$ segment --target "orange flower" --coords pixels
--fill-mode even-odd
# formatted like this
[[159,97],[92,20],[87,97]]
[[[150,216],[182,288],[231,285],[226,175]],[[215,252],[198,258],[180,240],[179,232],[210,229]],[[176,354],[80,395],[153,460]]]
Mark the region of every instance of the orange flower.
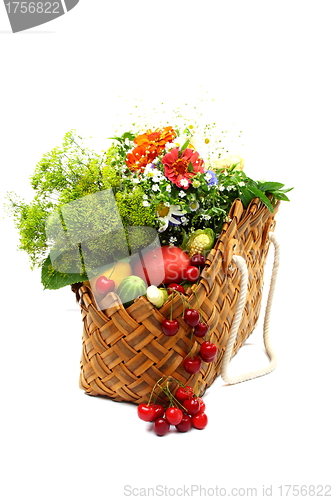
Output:
[[143,171],[146,165],[153,162],[153,161],[163,150],[166,143],[173,141],[177,134],[170,125],[161,129],[157,129],[154,131],[148,130],[143,134],[137,136],[134,140],[134,142],[137,146],[129,153],[128,153],[125,161],[130,170]]
[[152,163],[155,158],[156,158],[158,153],[154,147],[150,145],[140,145],[133,149],[132,152],[128,153],[125,162],[126,160],[127,167],[131,170],[139,171],[142,172],[148,163]]
[[174,140],[177,134],[171,126],[169,126],[161,129],[157,129],[154,131],[148,129],[145,133],[138,136],[134,139],[135,144],[139,146],[143,145],[150,146],[148,145],[154,146],[158,155],[164,148],[165,144]]

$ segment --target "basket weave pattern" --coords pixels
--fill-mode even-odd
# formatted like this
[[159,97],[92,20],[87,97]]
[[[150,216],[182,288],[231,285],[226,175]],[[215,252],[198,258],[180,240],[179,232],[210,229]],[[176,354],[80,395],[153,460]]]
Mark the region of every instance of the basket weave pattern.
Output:
[[161,322],[170,316],[171,299],[167,302],[158,310],[144,297],[140,297],[126,310],[115,293],[109,293],[104,300],[100,311],[97,306],[91,289],[81,284],[72,287],[81,306],[83,323],[83,346],[81,364],[80,386],[87,394],[107,396],[116,401],[125,401],[139,404],[147,401],[154,385],[161,377],[172,376],[181,382],[193,386],[202,395],[220,373],[222,359],[236,308],[239,291],[239,271],[230,264],[234,252],[246,259],[249,273],[248,292],[244,311],[233,353],[235,354],[255,328],[260,312],[265,262],[268,250],[267,235],[274,228],[274,215],[259,200],[254,198],[245,211],[240,200],[235,200],[229,214],[231,221],[224,224],[218,241],[207,257],[205,267],[201,274],[200,282],[187,290],[187,307],[200,308],[203,320],[209,325],[209,331],[205,338],[193,338],[192,355],[197,354],[203,341],[209,340],[218,346],[218,355],[213,363],[202,362],[200,373],[189,375],[183,367],[183,360],[189,354],[191,342],[190,338],[191,328],[182,320],[183,306],[180,296],[173,298],[173,318],[179,320],[180,328],[174,337],[165,336],[161,330]]

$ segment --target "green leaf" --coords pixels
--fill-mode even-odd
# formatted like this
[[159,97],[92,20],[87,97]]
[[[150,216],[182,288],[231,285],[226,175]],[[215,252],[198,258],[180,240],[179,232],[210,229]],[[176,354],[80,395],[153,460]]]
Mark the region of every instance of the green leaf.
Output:
[[188,166],[188,172],[193,172],[193,165],[191,161]]
[[254,197],[252,193],[251,193],[245,188],[243,186],[241,190],[242,194],[240,194],[240,198],[245,208],[247,207],[250,202],[253,198]]
[[182,238],[183,236],[182,242],[180,246],[183,250],[185,250],[187,242],[188,242],[189,238],[189,236],[183,228],[182,230]]
[[123,141],[124,140],[120,137],[111,137],[107,139],[109,139],[116,140],[122,143]]
[[88,280],[87,274],[70,273],[66,274],[57,271],[53,268],[50,257],[49,255],[45,260],[42,266],[41,280],[44,287],[44,289],[56,290],[69,285],[81,282]]
[[260,190],[264,192],[269,191],[275,191],[281,189],[284,185],[284,184],[276,182],[263,182],[265,183],[260,183],[259,186],[258,186]]
[[131,141],[135,139],[135,135],[133,133],[129,132],[125,132],[122,136],[122,139],[129,139]]
[[290,201],[290,200],[283,192],[279,191],[274,191],[276,192],[272,192],[273,196],[277,199],[279,200]]
[[240,162],[238,162],[234,164],[228,169],[230,173],[234,171],[236,169],[237,165],[239,165]]
[[274,210],[274,209],[270,201],[263,192],[259,189],[253,186],[248,186],[248,190],[261,200],[273,214]]
[[190,142],[190,139],[188,139],[183,145],[180,150],[180,152],[182,152],[186,149]]

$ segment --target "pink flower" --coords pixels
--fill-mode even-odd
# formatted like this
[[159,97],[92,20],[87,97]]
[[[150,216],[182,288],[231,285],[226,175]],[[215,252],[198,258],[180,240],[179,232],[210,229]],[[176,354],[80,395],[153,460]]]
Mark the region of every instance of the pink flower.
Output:
[[179,188],[187,189],[191,183],[191,179],[195,174],[204,172],[203,164],[203,160],[199,158],[199,153],[188,148],[181,152],[179,148],[174,148],[164,156],[161,160],[164,166],[164,175]]

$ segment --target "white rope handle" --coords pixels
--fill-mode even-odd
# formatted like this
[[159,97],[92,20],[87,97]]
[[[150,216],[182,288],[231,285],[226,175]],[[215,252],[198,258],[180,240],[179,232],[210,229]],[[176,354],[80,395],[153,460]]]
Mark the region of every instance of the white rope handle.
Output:
[[272,349],[269,337],[269,328],[271,309],[280,259],[280,246],[273,232],[269,232],[268,239],[274,244],[274,260],[272,273],[264,320],[263,335],[265,348],[270,360],[269,366],[247,373],[231,377],[227,374],[231,357],[242,316],[245,304],[247,292],[248,272],[246,262],[244,258],[240,256],[234,255],[232,259],[239,269],[241,275],[240,290],[236,312],[233,321],[222,362],[221,376],[227,384],[234,384],[253,379],[272,372],[276,367],[277,361],[276,356]]

